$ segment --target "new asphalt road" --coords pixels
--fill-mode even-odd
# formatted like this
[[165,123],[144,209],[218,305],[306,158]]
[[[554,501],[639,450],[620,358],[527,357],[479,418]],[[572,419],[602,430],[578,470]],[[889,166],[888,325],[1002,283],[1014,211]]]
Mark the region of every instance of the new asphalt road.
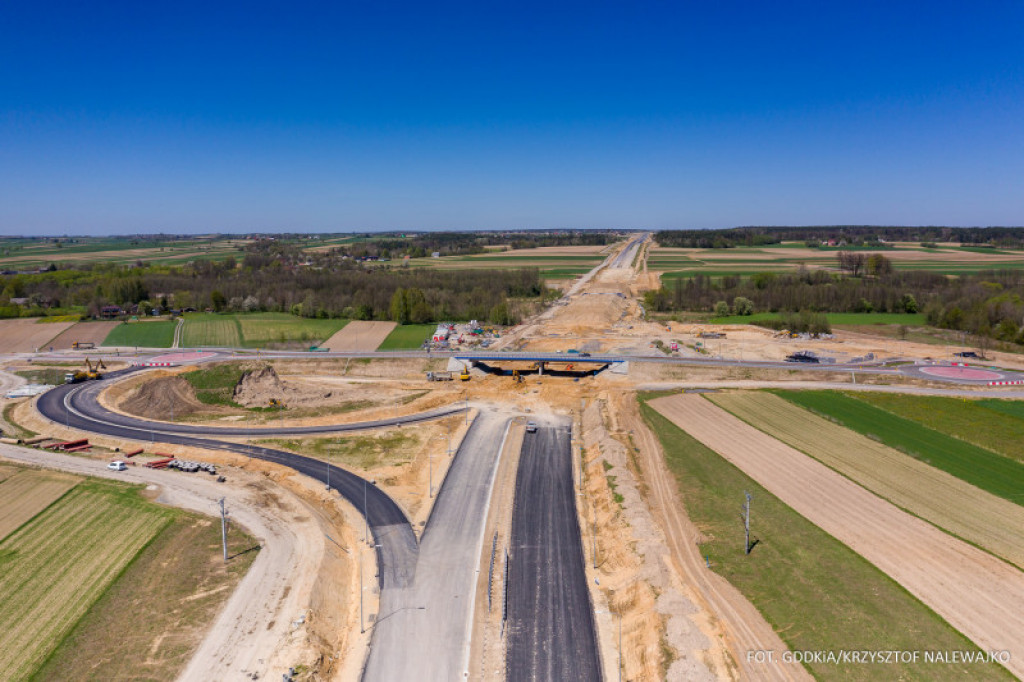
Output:
[[[252,435],[252,429],[227,429],[156,422],[121,415],[105,409],[96,400],[97,394],[109,380],[129,371],[108,373],[108,380],[59,386],[40,396],[36,408],[52,421],[85,431],[129,439],[184,445],[233,452],[284,465],[324,483],[329,480],[332,487],[364,515],[377,545],[381,588],[404,587],[411,584],[419,551],[415,535],[404,512],[388,495],[366,480],[346,470],[315,459],[279,450],[216,440],[219,435]],[[340,426],[258,429],[259,435],[285,435],[371,428],[420,421],[459,411],[460,407],[420,415]]]
[[421,538],[415,577],[410,586],[383,591],[363,679],[372,682],[398,681],[443,682],[466,679],[473,617],[473,604],[484,532],[494,475],[509,422],[509,416],[485,410],[481,412],[465,437],[448,471]]
[[[493,479],[509,417],[486,410],[477,417],[458,450],[443,483],[419,544],[405,515],[393,500],[371,483],[343,469],[329,466],[329,484],[366,516],[378,556],[381,593],[380,609],[371,642],[371,651],[364,674],[365,680],[460,680],[467,669],[476,579]],[[225,433],[225,429],[147,421],[112,413],[95,400],[105,381],[57,387],[40,397],[37,406],[41,413],[53,421],[84,430],[107,435],[232,451],[287,466],[322,482],[328,481],[328,466],[325,462],[282,451],[220,441],[207,436]],[[378,422],[365,422],[348,428],[365,428],[415,422],[462,410],[460,406],[438,411]],[[259,434],[287,434],[338,431],[336,426],[315,429],[274,428],[258,429]],[[252,433],[245,429],[230,429],[236,435]]]
[[580,531],[577,520],[572,475],[569,424],[565,422],[552,426],[541,426],[535,433],[526,433],[517,476],[512,528],[508,583],[508,643],[506,657],[506,671],[509,682],[536,681],[593,682],[602,678],[595,629],[585,574]]

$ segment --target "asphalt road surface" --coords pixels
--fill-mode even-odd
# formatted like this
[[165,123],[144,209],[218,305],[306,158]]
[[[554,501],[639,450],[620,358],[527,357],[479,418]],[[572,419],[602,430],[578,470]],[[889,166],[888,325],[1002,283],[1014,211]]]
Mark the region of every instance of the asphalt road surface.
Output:
[[[115,425],[134,434],[123,436],[145,440],[150,439],[152,434],[159,434],[164,442],[181,442],[169,440],[162,436],[175,435],[246,437],[254,435],[290,435],[315,434],[359,430],[427,421],[465,410],[461,403],[426,412],[387,419],[345,424],[299,427],[230,427],[183,424],[150,420],[126,415],[108,410],[98,402],[98,394],[107,387],[110,381],[125,377],[141,370],[133,368],[107,373],[105,380],[58,386],[42,396],[39,401],[39,410],[51,420],[85,430],[97,431],[96,426]],[[67,410],[65,410],[65,395],[67,399]]]
[[536,433],[526,433],[517,476],[512,528],[508,583],[508,642],[506,656],[506,677],[509,682],[538,681],[593,682],[602,678],[595,628],[584,568],[584,559],[575,505],[568,422],[553,427],[541,426]]
[[420,540],[419,556],[413,583],[407,587],[383,592],[363,679],[371,682],[400,681],[446,682],[466,679],[473,614],[473,604],[486,519],[496,467],[509,421],[509,416],[483,410],[476,419],[463,441],[449,470]]
[[[329,477],[331,486],[365,516],[377,546],[381,588],[403,587],[412,583],[418,551],[417,542],[409,521],[402,509],[385,493],[370,482],[346,470],[309,457],[263,447],[221,441],[207,437],[226,433],[214,427],[204,428],[139,420],[107,411],[94,400],[105,381],[95,381],[87,383],[59,386],[40,396],[36,407],[42,414],[53,421],[85,431],[129,439],[175,444],[229,451],[284,465],[326,484]],[[257,433],[269,435],[296,433],[290,429],[260,429]],[[371,428],[402,420],[383,420],[383,422],[363,423],[360,428]],[[252,434],[249,430],[240,429],[243,434]],[[323,427],[329,432],[337,427]],[[120,373],[110,373],[108,377],[115,377]]]

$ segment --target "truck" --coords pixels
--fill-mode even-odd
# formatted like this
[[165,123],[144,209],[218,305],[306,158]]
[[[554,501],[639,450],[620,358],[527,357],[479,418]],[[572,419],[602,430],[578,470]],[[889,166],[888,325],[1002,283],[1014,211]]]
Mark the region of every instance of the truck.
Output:
[[95,348],[95,342],[74,341],[71,347],[76,350],[83,349],[91,349]]
[[432,372],[427,372],[426,376],[428,381],[453,381],[453,373],[449,371],[430,371]]

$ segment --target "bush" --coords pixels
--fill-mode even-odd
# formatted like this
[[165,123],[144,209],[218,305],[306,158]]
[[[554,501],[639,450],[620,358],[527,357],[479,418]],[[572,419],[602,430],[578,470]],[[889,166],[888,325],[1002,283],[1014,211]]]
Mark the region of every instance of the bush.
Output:
[[743,316],[752,315],[754,311],[754,305],[752,301],[746,297],[738,296],[733,300],[733,306],[734,314]]
[[714,312],[715,316],[720,317],[724,317],[730,315],[730,308],[727,302],[723,300],[716,302],[714,308]]

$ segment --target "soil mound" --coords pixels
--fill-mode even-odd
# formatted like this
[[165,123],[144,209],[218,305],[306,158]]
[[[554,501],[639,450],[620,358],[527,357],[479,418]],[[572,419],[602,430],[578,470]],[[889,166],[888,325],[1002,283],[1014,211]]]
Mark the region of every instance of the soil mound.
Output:
[[213,408],[200,402],[196,397],[191,385],[184,379],[179,376],[168,376],[147,381],[129,393],[121,404],[121,409],[131,414],[151,419],[162,420],[188,416],[198,413],[209,413]]
[[288,406],[311,406],[319,404],[332,397],[333,392],[320,390],[313,388],[296,386],[282,381],[272,366],[268,365],[262,367],[247,370],[243,373],[234,390],[233,397],[234,402],[245,407],[266,407],[271,400],[279,401]]

